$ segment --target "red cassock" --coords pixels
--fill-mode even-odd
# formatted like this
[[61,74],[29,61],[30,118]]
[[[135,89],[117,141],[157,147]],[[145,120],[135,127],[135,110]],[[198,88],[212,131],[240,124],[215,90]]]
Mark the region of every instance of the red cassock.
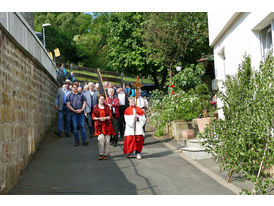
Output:
[[[95,132],[94,136],[97,136],[101,134],[108,135],[115,135],[115,133],[112,124],[111,120],[102,121],[96,120],[94,122],[94,126]],[[97,117],[105,117],[110,116],[112,120],[112,114],[110,110],[108,105],[104,105],[104,109],[99,108],[97,104],[93,109],[92,118]]]
[[[146,121],[145,114],[143,110],[136,106],[134,107],[131,106],[126,109],[124,114],[126,125],[125,129],[124,150],[124,154],[128,154],[134,151],[141,152],[143,147],[143,142],[144,134],[143,127]],[[136,121],[136,130],[134,133],[134,124],[135,126],[134,119],[135,115],[137,115],[138,121]]]

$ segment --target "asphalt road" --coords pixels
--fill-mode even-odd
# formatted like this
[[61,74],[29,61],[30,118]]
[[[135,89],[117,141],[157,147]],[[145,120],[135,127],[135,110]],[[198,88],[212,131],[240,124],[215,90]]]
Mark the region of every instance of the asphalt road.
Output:
[[[123,142],[121,139],[117,147],[110,147],[110,159],[101,161],[97,160],[98,151],[96,138],[89,139],[89,145],[74,147],[73,134],[70,138],[64,137],[60,138],[50,132],[44,140],[39,149],[26,169],[19,181],[13,188],[10,193],[12,195],[111,195],[232,195],[233,193],[219,184],[215,180],[203,173],[181,157],[162,144],[160,140],[153,138],[151,134],[152,128],[148,129],[142,154],[143,160],[138,160],[135,158],[128,159],[123,154]],[[162,140],[167,142],[172,140]]]

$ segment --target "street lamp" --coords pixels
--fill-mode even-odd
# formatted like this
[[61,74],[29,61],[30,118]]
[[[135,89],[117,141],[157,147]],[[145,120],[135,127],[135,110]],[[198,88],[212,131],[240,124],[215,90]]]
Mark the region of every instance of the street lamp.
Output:
[[43,43],[45,48],[46,48],[45,35],[45,28],[44,27],[52,25],[49,23],[47,23],[42,25],[43,31]]
[[182,67],[182,63],[180,62],[178,62],[176,66],[176,71],[179,72],[181,71]]

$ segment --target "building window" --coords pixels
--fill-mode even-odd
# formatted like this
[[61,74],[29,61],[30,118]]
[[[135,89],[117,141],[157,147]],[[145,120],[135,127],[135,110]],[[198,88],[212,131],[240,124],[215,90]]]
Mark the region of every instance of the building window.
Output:
[[269,25],[262,30],[260,32],[261,44],[262,56],[264,60],[270,52],[273,52],[273,25],[269,24],[271,25]]

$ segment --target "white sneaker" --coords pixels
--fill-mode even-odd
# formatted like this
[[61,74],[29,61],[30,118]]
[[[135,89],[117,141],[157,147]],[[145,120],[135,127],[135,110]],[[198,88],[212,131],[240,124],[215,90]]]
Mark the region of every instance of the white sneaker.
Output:
[[141,153],[137,153],[136,157],[138,160],[142,160],[142,158],[140,154]]

